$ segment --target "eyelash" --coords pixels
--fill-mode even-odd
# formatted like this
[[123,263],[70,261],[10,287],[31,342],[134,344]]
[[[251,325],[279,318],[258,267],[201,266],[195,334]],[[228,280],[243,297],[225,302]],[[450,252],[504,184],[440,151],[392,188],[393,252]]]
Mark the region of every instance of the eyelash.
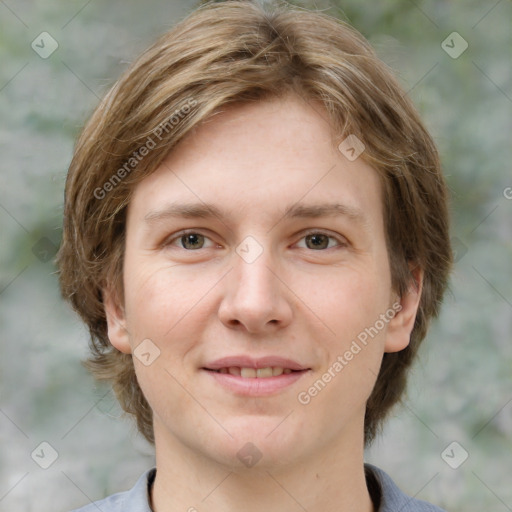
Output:
[[[316,251],[313,249],[309,250],[316,252],[323,252],[336,247],[347,247],[348,243],[345,238],[340,239],[326,232],[319,230],[312,230],[303,234],[300,240],[308,236],[313,234],[326,236],[330,239],[336,240],[339,245],[334,247],[328,247],[324,249],[319,249]],[[189,230],[185,230],[173,235],[172,234],[172,238],[168,238],[163,242],[162,246],[165,247],[171,246],[174,241],[179,240],[183,237],[190,234],[199,234],[207,239],[211,239],[209,237],[197,230]],[[207,248],[203,248],[194,250],[190,250],[183,247],[178,248],[188,252],[196,252],[202,249],[209,249]]]

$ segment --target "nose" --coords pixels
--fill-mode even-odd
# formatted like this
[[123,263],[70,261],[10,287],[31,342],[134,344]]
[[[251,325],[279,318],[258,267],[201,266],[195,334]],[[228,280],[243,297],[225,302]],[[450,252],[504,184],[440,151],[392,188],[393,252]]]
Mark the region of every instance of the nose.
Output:
[[246,330],[250,334],[271,333],[288,325],[291,321],[293,313],[291,301],[293,294],[287,286],[283,273],[275,270],[279,266],[275,265],[268,249],[264,249],[262,253],[255,261],[249,262],[245,260],[237,254],[233,255],[234,267],[226,277],[225,291],[218,312],[220,320],[229,328]]

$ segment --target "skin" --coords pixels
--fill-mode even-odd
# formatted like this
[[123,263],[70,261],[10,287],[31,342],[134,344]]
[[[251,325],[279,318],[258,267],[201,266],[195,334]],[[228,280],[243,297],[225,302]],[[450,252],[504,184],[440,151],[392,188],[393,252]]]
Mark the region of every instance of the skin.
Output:
[[[139,383],[154,413],[157,474],[152,493],[152,506],[156,512],[193,510],[226,511],[374,511],[363,471],[363,435],[365,404],[372,390],[384,352],[400,351],[408,345],[421,293],[421,273],[415,274],[416,284],[400,299],[393,290],[385,241],[381,188],[377,172],[359,158],[351,162],[333,144],[327,115],[320,106],[294,96],[228,107],[184,139],[153,174],[137,186],[128,210],[123,305],[112,290],[104,291],[110,342],[123,353],[131,353],[146,338],[161,352],[148,367],[133,357]],[[297,382],[269,397],[241,397],[219,385],[202,367],[214,359],[239,353],[258,357],[271,354],[291,358],[310,368]],[[365,328],[372,326],[397,300],[402,308],[379,332],[306,406],[296,398],[319,379]],[[336,201],[360,210],[364,216],[362,223],[345,216],[283,219],[285,208],[298,202],[307,205]],[[176,201],[212,203],[226,212],[226,218],[173,218],[154,214]],[[257,241],[263,251],[256,260],[248,264],[235,250],[248,235]],[[248,441],[263,455],[256,464],[248,468],[236,455]],[[181,236],[185,228],[198,233],[189,245]],[[334,238],[320,237],[320,248],[311,242],[311,231]]]

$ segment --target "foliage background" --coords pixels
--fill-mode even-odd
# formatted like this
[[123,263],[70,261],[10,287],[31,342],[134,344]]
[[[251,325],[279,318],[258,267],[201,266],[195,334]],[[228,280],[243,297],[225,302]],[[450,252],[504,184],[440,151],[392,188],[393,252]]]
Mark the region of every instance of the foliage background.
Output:
[[[154,463],[152,451],[136,434],[132,423],[124,419],[109,389],[96,385],[79,363],[87,348],[87,332],[60,298],[52,257],[59,245],[64,181],[75,138],[88,115],[127,65],[161,33],[187,14],[196,2],[181,0],[114,1],[0,0],[0,356],[0,511],[38,512],[65,511],[132,486],[137,477]],[[430,331],[410,381],[408,398],[404,406],[396,409],[381,438],[367,453],[367,460],[387,470],[406,492],[453,511],[512,510],[512,391],[511,386],[512,352],[512,199],[511,147],[512,119],[512,3],[508,0],[429,1],[391,0],[384,2],[335,1],[293,2],[305,7],[316,7],[350,22],[370,40],[383,60],[397,71],[406,91],[413,98],[438,144],[452,195],[453,240],[458,260],[442,315]],[[60,453],[56,462],[44,471],[29,456],[42,441],[47,441]],[[30,43],[45,30],[59,42],[59,48],[49,59],[41,59],[32,49]],[[454,60],[441,48],[441,42],[455,30],[468,42],[468,50]],[[450,468],[440,454],[454,440],[470,454],[458,469]]]

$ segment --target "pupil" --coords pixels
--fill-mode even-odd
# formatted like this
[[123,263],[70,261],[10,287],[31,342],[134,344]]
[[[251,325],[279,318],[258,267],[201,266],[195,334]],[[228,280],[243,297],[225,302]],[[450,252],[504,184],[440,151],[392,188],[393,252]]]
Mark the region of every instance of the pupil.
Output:
[[[196,245],[198,242],[199,236],[201,236],[202,235],[192,234],[188,234],[183,237],[185,240],[184,246],[188,248],[193,248],[197,248]],[[189,247],[189,245],[192,245],[192,247]]]
[[[312,242],[313,240],[313,245],[318,248],[319,247],[321,246],[325,248],[326,247],[325,242],[327,239],[328,238],[324,235],[320,234],[321,235],[309,235],[309,238]],[[325,243],[322,243],[322,239],[323,237],[323,242]]]

